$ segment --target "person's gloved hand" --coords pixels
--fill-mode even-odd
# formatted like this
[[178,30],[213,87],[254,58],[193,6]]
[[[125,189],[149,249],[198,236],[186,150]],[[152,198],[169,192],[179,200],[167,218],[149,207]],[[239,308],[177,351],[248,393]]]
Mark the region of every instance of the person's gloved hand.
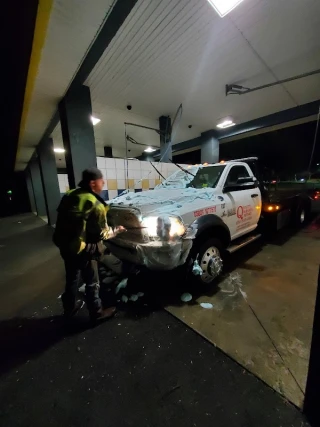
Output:
[[119,227],[115,227],[114,231],[113,229],[114,235],[115,236],[119,234],[127,231],[125,227],[121,226],[117,226]]
[[114,228],[110,228],[108,231],[107,238],[106,236],[105,240],[110,239],[115,237],[119,234],[128,231],[122,226],[118,226]]

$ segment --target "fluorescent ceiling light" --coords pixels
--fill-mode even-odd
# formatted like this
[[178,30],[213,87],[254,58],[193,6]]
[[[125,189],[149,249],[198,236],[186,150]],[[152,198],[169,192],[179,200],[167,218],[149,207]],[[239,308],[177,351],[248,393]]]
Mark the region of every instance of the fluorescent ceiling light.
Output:
[[218,124],[217,123],[217,128],[223,129],[234,126],[236,124],[230,119],[226,119],[224,120]]
[[150,153],[155,151],[157,150],[151,147],[149,147],[145,149],[144,152]]
[[241,3],[244,0],[208,0],[209,2],[220,16],[220,17],[224,17],[225,16]]
[[64,153],[65,151],[65,149],[61,148],[54,148],[54,152],[59,153]]
[[101,120],[92,116],[91,117],[91,118],[93,125],[94,126],[100,122]]

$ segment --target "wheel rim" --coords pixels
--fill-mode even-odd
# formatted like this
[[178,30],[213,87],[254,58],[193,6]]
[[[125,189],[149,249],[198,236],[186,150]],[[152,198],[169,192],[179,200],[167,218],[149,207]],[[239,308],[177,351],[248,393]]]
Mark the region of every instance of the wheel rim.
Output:
[[204,273],[200,277],[201,281],[205,283],[209,283],[213,281],[217,277],[219,276],[222,270],[222,261],[219,249],[213,246],[207,249],[204,253],[200,261],[200,265]]
[[305,220],[305,212],[303,209],[300,214],[300,221],[302,224]]

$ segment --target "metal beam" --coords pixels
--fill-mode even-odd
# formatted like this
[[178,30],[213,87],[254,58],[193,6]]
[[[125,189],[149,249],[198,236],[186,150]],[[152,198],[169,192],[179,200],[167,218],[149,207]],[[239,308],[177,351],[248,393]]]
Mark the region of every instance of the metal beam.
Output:
[[[220,142],[224,142],[225,139],[235,137],[256,131],[260,129],[265,129],[296,121],[297,120],[313,116],[316,118],[316,116],[319,110],[320,100],[289,109],[285,110],[247,122],[237,125],[227,129],[218,131],[213,129],[203,133],[202,135],[211,135],[219,139]],[[175,153],[187,150],[200,149],[201,145],[201,137],[199,137],[176,144],[172,146],[173,153]],[[153,153],[153,158],[158,158],[160,155],[159,151]]]
[[248,88],[235,84],[227,84],[226,87],[226,96],[234,94],[241,95],[247,94],[253,92],[267,88],[286,83],[300,79],[315,75],[320,73],[320,69],[316,70],[302,74],[292,77],[267,84],[263,85],[253,88]]

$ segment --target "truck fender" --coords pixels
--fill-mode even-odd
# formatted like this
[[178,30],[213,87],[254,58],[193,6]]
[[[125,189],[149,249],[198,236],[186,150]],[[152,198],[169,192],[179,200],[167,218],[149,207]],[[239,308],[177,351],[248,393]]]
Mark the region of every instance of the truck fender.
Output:
[[210,215],[205,215],[198,218],[191,224],[191,228],[197,229],[195,239],[197,239],[201,236],[208,237],[216,237],[220,239],[225,247],[227,247],[231,240],[229,228],[227,226],[222,220],[221,218],[213,214],[208,214]]

